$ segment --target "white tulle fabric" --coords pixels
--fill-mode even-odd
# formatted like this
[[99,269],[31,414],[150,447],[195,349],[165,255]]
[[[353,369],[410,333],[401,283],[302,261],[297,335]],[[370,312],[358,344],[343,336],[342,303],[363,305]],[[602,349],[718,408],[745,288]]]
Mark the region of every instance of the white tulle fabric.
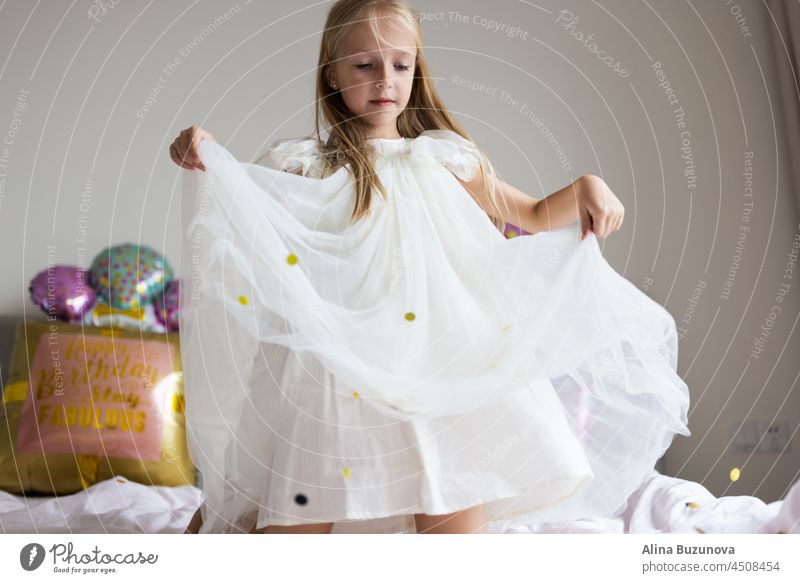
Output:
[[190,453],[202,476],[205,502],[203,532],[239,531],[266,525],[376,518],[403,513],[446,513],[484,502],[494,518],[546,521],[615,513],[679,432],[687,436],[688,389],[677,373],[677,333],[672,315],[608,265],[593,234],[580,242],[578,226],[506,240],[455,177],[469,181],[480,167],[475,144],[448,130],[430,130],[412,139],[372,139],[366,143],[389,199],[374,192],[370,217],[349,225],[356,192],[346,167],[327,175],[313,138],[281,140],[269,150],[268,166],[239,162],[221,145],[203,140],[199,151],[207,172],[184,171],[184,277],[181,331]]

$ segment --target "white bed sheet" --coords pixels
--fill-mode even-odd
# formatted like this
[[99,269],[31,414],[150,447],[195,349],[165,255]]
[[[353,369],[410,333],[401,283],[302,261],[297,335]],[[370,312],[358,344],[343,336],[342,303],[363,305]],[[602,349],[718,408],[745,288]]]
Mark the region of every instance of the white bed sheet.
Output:
[[[625,511],[615,517],[599,517],[558,523],[528,524],[511,521],[491,522],[488,528],[489,533],[698,533],[775,533],[800,534],[800,481],[794,484],[783,500],[767,503],[753,496],[729,496],[716,498],[700,484],[663,475],[654,470],[630,497]],[[23,497],[0,491],[0,533],[182,533],[201,501],[201,490],[193,486],[171,487],[145,486],[119,476],[97,484],[82,492],[60,497]],[[401,533],[414,532],[412,516],[383,518],[376,531],[374,520],[371,532]],[[360,521],[335,524],[334,533],[355,533],[364,531]],[[697,504],[698,508],[688,507],[687,503]]]

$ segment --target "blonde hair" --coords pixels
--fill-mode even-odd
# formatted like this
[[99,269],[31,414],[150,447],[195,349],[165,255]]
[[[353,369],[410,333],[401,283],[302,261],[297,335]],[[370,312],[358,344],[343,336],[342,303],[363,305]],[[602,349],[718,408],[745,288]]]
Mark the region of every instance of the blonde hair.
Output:
[[[330,9],[322,36],[317,71],[315,125],[316,135],[320,136],[320,126],[323,119],[329,130],[328,142],[321,145],[320,150],[329,167],[335,168],[350,163],[351,174],[356,185],[356,199],[351,219],[358,220],[369,214],[372,190],[377,189],[386,199],[387,195],[369,158],[365,155],[366,125],[350,112],[339,92],[330,86],[330,70],[344,37],[352,26],[361,21],[368,20],[377,38],[387,44],[378,27],[378,18],[386,14],[415,35],[416,61],[412,88],[408,104],[397,120],[398,131],[404,138],[414,138],[424,131],[432,129],[449,129],[471,141],[470,137],[444,106],[431,79],[428,66],[422,50],[422,32],[419,22],[410,6],[402,0],[338,0]],[[496,199],[497,176],[487,156],[478,148],[483,186],[498,218],[487,215],[502,234],[505,228]]]

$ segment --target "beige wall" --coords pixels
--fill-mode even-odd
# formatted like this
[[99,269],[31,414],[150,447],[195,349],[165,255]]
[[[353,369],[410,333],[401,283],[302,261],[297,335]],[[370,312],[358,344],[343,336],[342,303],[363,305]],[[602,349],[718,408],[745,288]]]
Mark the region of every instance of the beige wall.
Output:
[[[798,427],[798,272],[784,280],[788,253],[798,232],[798,215],[790,193],[787,158],[775,82],[767,12],[758,0],[681,3],[666,0],[589,2],[451,1],[415,3],[425,13],[426,49],[444,99],[494,161],[504,179],[539,198],[590,172],[602,176],[627,207],[624,228],[605,242],[604,254],[619,271],[669,309],[683,330],[679,368],[692,389],[691,438],[677,438],[666,459],[665,472],[704,483],[715,495],[754,494],[773,501],[798,477],[800,447],[783,454],[738,454],[727,451],[728,426],[743,419],[787,422],[792,432]],[[308,134],[312,129],[311,90],[324,8],[305,1],[229,2],[113,2],[39,3],[11,0],[0,10],[0,74],[0,135],[8,141],[0,150],[0,235],[4,252],[0,315],[36,315],[27,297],[27,283],[49,261],[86,264],[106,245],[132,241],[154,246],[179,266],[178,168],[168,160],[167,147],[179,130],[195,123],[205,126],[242,160],[252,160],[275,138]],[[750,354],[773,305],[781,306],[761,355]],[[606,66],[576,35],[588,35],[618,65]],[[745,152],[752,152],[752,197],[745,196]],[[682,324],[697,286],[704,286],[689,323]],[[665,76],[678,102],[670,104],[658,70]],[[742,479],[730,484],[727,471],[734,466],[742,467]],[[792,285],[781,305],[775,299],[782,281]],[[683,160],[681,132],[685,131],[691,156]],[[749,227],[740,255],[737,246],[741,226]],[[675,108],[682,107],[686,118],[677,119]]]

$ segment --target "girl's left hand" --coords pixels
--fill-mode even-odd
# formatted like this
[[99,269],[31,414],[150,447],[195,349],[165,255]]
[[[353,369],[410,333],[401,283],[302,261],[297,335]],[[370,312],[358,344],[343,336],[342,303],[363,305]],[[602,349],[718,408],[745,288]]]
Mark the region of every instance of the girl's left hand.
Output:
[[613,232],[619,230],[624,218],[624,208],[622,204],[602,179],[593,175],[586,175],[581,178],[581,187],[579,191],[578,203],[581,226],[581,239],[584,240],[590,230],[599,238],[604,238]]

